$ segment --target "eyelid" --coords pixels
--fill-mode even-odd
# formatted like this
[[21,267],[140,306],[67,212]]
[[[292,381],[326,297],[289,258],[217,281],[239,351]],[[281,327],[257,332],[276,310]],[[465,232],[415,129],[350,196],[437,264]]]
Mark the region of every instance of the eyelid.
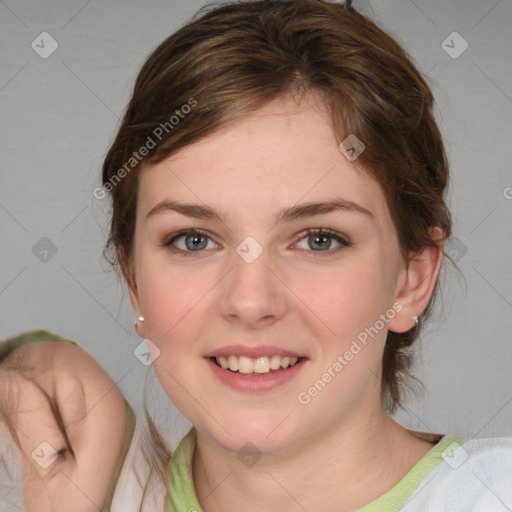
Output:
[[198,234],[206,236],[213,240],[212,236],[206,231],[202,229],[198,228],[188,228],[172,233],[164,238],[161,245],[168,245],[179,238],[186,235],[191,234]]
[[308,228],[302,232],[299,236],[299,241],[306,237],[312,234],[324,234],[334,238],[339,238],[348,243],[351,241],[344,235],[334,230],[327,228]]

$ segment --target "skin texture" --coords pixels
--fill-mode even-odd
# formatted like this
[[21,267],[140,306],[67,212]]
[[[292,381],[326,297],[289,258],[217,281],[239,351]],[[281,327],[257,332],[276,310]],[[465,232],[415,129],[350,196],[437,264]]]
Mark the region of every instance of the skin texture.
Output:
[[[150,339],[160,352],[153,365],[166,394],[199,431],[193,471],[197,493],[205,512],[273,510],[352,510],[368,503],[396,484],[433,446],[413,436],[383,412],[380,399],[381,363],[387,330],[407,332],[429,302],[442,260],[442,242],[416,256],[407,268],[401,258],[396,233],[380,186],[359,167],[357,160],[350,162],[339,150],[327,113],[313,96],[296,103],[291,98],[275,101],[258,111],[180,151],[160,163],[142,168],[139,183],[134,252],[128,272],[134,280],[129,292],[136,316],[142,313],[146,319],[136,327],[140,336]],[[272,391],[256,394],[231,390],[214,378],[204,354],[225,345],[239,343],[249,346],[272,345],[302,353],[308,358],[297,377]],[[361,332],[372,325],[397,301],[402,308],[307,406],[298,402],[297,394],[306,390],[346,351]],[[273,217],[282,207],[339,197],[356,202],[372,212],[373,218],[344,210],[274,225]],[[194,256],[181,256],[162,244],[173,232],[196,227],[208,232],[208,245]],[[169,211],[145,217],[162,200],[206,204],[224,213],[225,221],[197,219]],[[329,251],[308,244],[307,228],[329,228],[349,239],[353,245],[335,253],[338,244],[333,238]],[[235,250],[248,235],[255,239],[264,252],[249,264]],[[235,455],[249,441],[263,454],[255,466],[248,467]],[[189,252],[183,237],[173,245]],[[434,229],[432,235],[440,239],[440,229]]]
[[[103,507],[121,452],[126,425],[125,400],[113,381],[93,358],[80,348],[63,342],[35,342],[17,347],[2,364],[0,375],[0,386],[2,393],[0,404],[0,417],[7,425],[22,455],[23,495],[27,512],[57,512],[70,510],[70,503],[74,512],[96,512]],[[51,408],[58,408],[59,413],[55,415]],[[58,457],[54,453],[62,451]]]

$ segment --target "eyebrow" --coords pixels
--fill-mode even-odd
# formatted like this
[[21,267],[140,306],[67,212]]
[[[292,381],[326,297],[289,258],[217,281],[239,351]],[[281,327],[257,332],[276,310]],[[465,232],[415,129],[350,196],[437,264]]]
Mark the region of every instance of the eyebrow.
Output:
[[[370,211],[358,204],[352,201],[340,198],[336,198],[328,201],[318,202],[310,202],[284,208],[277,213],[274,219],[274,225],[285,222],[289,222],[305,218],[329,213],[337,211],[343,211],[359,213],[373,219],[374,215]],[[208,206],[198,204],[186,203],[182,203],[171,200],[165,200],[160,202],[150,210],[146,216],[146,220],[157,214],[170,211],[174,211],[183,215],[200,219],[212,219],[225,223],[227,219],[225,215]]]

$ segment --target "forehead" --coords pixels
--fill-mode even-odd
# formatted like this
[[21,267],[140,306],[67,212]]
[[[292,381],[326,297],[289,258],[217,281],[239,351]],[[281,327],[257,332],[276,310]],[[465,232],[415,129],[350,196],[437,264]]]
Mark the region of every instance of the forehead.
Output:
[[257,217],[262,220],[284,205],[342,197],[361,205],[378,215],[386,214],[387,207],[379,184],[356,161],[349,161],[339,150],[329,114],[322,103],[313,97],[305,98],[298,104],[293,98],[278,99],[184,148],[158,164],[143,167],[139,182],[139,211],[143,216],[157,203],[169,197],[183,201],[206,204],[226,211],[232,209],[240,214],[246,209],[253,221]]

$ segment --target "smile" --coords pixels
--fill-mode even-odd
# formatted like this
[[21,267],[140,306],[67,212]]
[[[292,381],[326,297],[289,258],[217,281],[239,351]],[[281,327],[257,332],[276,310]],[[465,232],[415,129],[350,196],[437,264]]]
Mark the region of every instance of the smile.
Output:
[[295,366],[301,358],[277,355],[267,356],[262,356],[255,358],[244,356],[228,355],[230,356],[224,356],[212,357],[212,360],[220,367],[225,370],[229,370],[232,372],[237,372],[241,374],[266,374]]
[[216,381],[233,390],[239,392],[259,393],[271,391],[292,382],[307,364],[309,358],[287,355],[269,355],[265,356],[229,355],[228,351],[223,355],[210,355],[205,358]]

